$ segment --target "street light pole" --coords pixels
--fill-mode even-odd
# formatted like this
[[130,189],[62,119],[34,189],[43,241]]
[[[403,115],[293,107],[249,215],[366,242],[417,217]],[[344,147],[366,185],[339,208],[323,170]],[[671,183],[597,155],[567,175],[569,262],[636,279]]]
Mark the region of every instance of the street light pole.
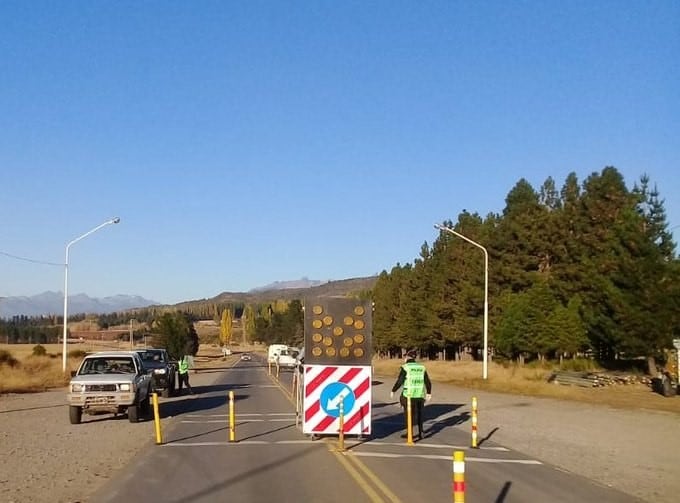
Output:
[[120,217],[116,217],[101,224],[82,235],[76,238],[67,244],[65,251],[65,259],[64,290],[64,301],[63,324],[62,356],[63,372],[66,373],[67,359],[67,335],[68,313],[68,278],[69,256],[69,252],[71,245],[90,235],[103,227],[112,224],[116,224],[120,222]]
[[435,224],[434,227],[439,230],[451,233],[460,238],[477,247],[483,251],[485,263],[484,266],[484,316],[483,339],[483,379],[487,380],[488,374],[488,253],[485,247],[450,228],[441,224]]
[[130,325],[129,331],[130,339],[130,347],[132,351],[134,349],[133,330],[133,322],[136,321],[134,318],[131,318],[129,323]]

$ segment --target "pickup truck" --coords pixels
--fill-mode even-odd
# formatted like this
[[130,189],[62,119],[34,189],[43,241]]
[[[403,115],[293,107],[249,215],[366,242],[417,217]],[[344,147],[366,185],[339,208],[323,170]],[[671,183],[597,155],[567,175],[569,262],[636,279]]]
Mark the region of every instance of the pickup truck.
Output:
[[151,375],[151,379],[152,392],[160,393],[164,398],[168,398],[174,394],[176,381],[176,375],[178,366],[177,363],[171,360],[166,349],[149,348],[145,349],[134,350],[141,357],[143,368]]
[[144,368],[140,357],[135,351],[113,351],[96,353],[85,356],[77,371],[73,371],[68,390],[69,416],[71,424],[80,424],[83,414],[113,413],[114,415],[127,413],[130,422],[138,422],[141,416],[150,413],[151,377]]

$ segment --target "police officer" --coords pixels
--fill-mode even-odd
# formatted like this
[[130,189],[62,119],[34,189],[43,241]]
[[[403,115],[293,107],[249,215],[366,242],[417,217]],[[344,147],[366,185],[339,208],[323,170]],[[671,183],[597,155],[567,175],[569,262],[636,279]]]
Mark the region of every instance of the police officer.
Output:
[[187,389],[188,389],[190,394],[194,394],[189,382],[189,360],[186,354],[178,361],[179,384],[179,388],[178,395],[181,395],[183,385],[186,385]]
[[[408,427],[408,416],[407,399],[411,398],[411,409],[415,419],[412,416],[412,425],[417,425],[418,429],[417,439],[421,440],[423,436],[423,410],[425,401],[429,401],[431,397],[432,385],[426,370],[425,366],[415,361],[416,355],[416,351],[412,350],[406,353],[405,364],[401,367],[399,375],[389,396],[393,398],[395,392],[403,385],[403,390],[399,400],[404,410],[404,415],[407,429]],[[401,435],[403,439],[407,437],[407,433]]]

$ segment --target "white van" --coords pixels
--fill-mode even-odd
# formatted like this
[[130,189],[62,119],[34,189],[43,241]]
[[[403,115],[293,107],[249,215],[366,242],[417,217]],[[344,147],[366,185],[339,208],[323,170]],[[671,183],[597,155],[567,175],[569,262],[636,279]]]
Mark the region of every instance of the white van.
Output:
[[296,358],[292,354],[290,349],[287,345],[279,344],[271,344],[268,349],[268,362],[272,364],[278,364],[279,367],[284,368],[295,368],[296,364]]
[[283,344],[271,344],[268,348],[268,363],[276,363],[276,357],[280,354],[282,350],[287,350],[288,346]]

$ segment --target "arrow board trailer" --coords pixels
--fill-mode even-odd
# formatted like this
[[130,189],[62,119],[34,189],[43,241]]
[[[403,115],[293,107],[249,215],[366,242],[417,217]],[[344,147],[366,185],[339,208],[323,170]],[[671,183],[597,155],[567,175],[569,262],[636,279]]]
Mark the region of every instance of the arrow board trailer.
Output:
[[369,435],[371,431],[371,366],[321,365],[305,365],[304,369],[303,420],[303,434],[324,434],[335,435],[339,434],[340,414],[341,408],[344,414],[344,434]]

